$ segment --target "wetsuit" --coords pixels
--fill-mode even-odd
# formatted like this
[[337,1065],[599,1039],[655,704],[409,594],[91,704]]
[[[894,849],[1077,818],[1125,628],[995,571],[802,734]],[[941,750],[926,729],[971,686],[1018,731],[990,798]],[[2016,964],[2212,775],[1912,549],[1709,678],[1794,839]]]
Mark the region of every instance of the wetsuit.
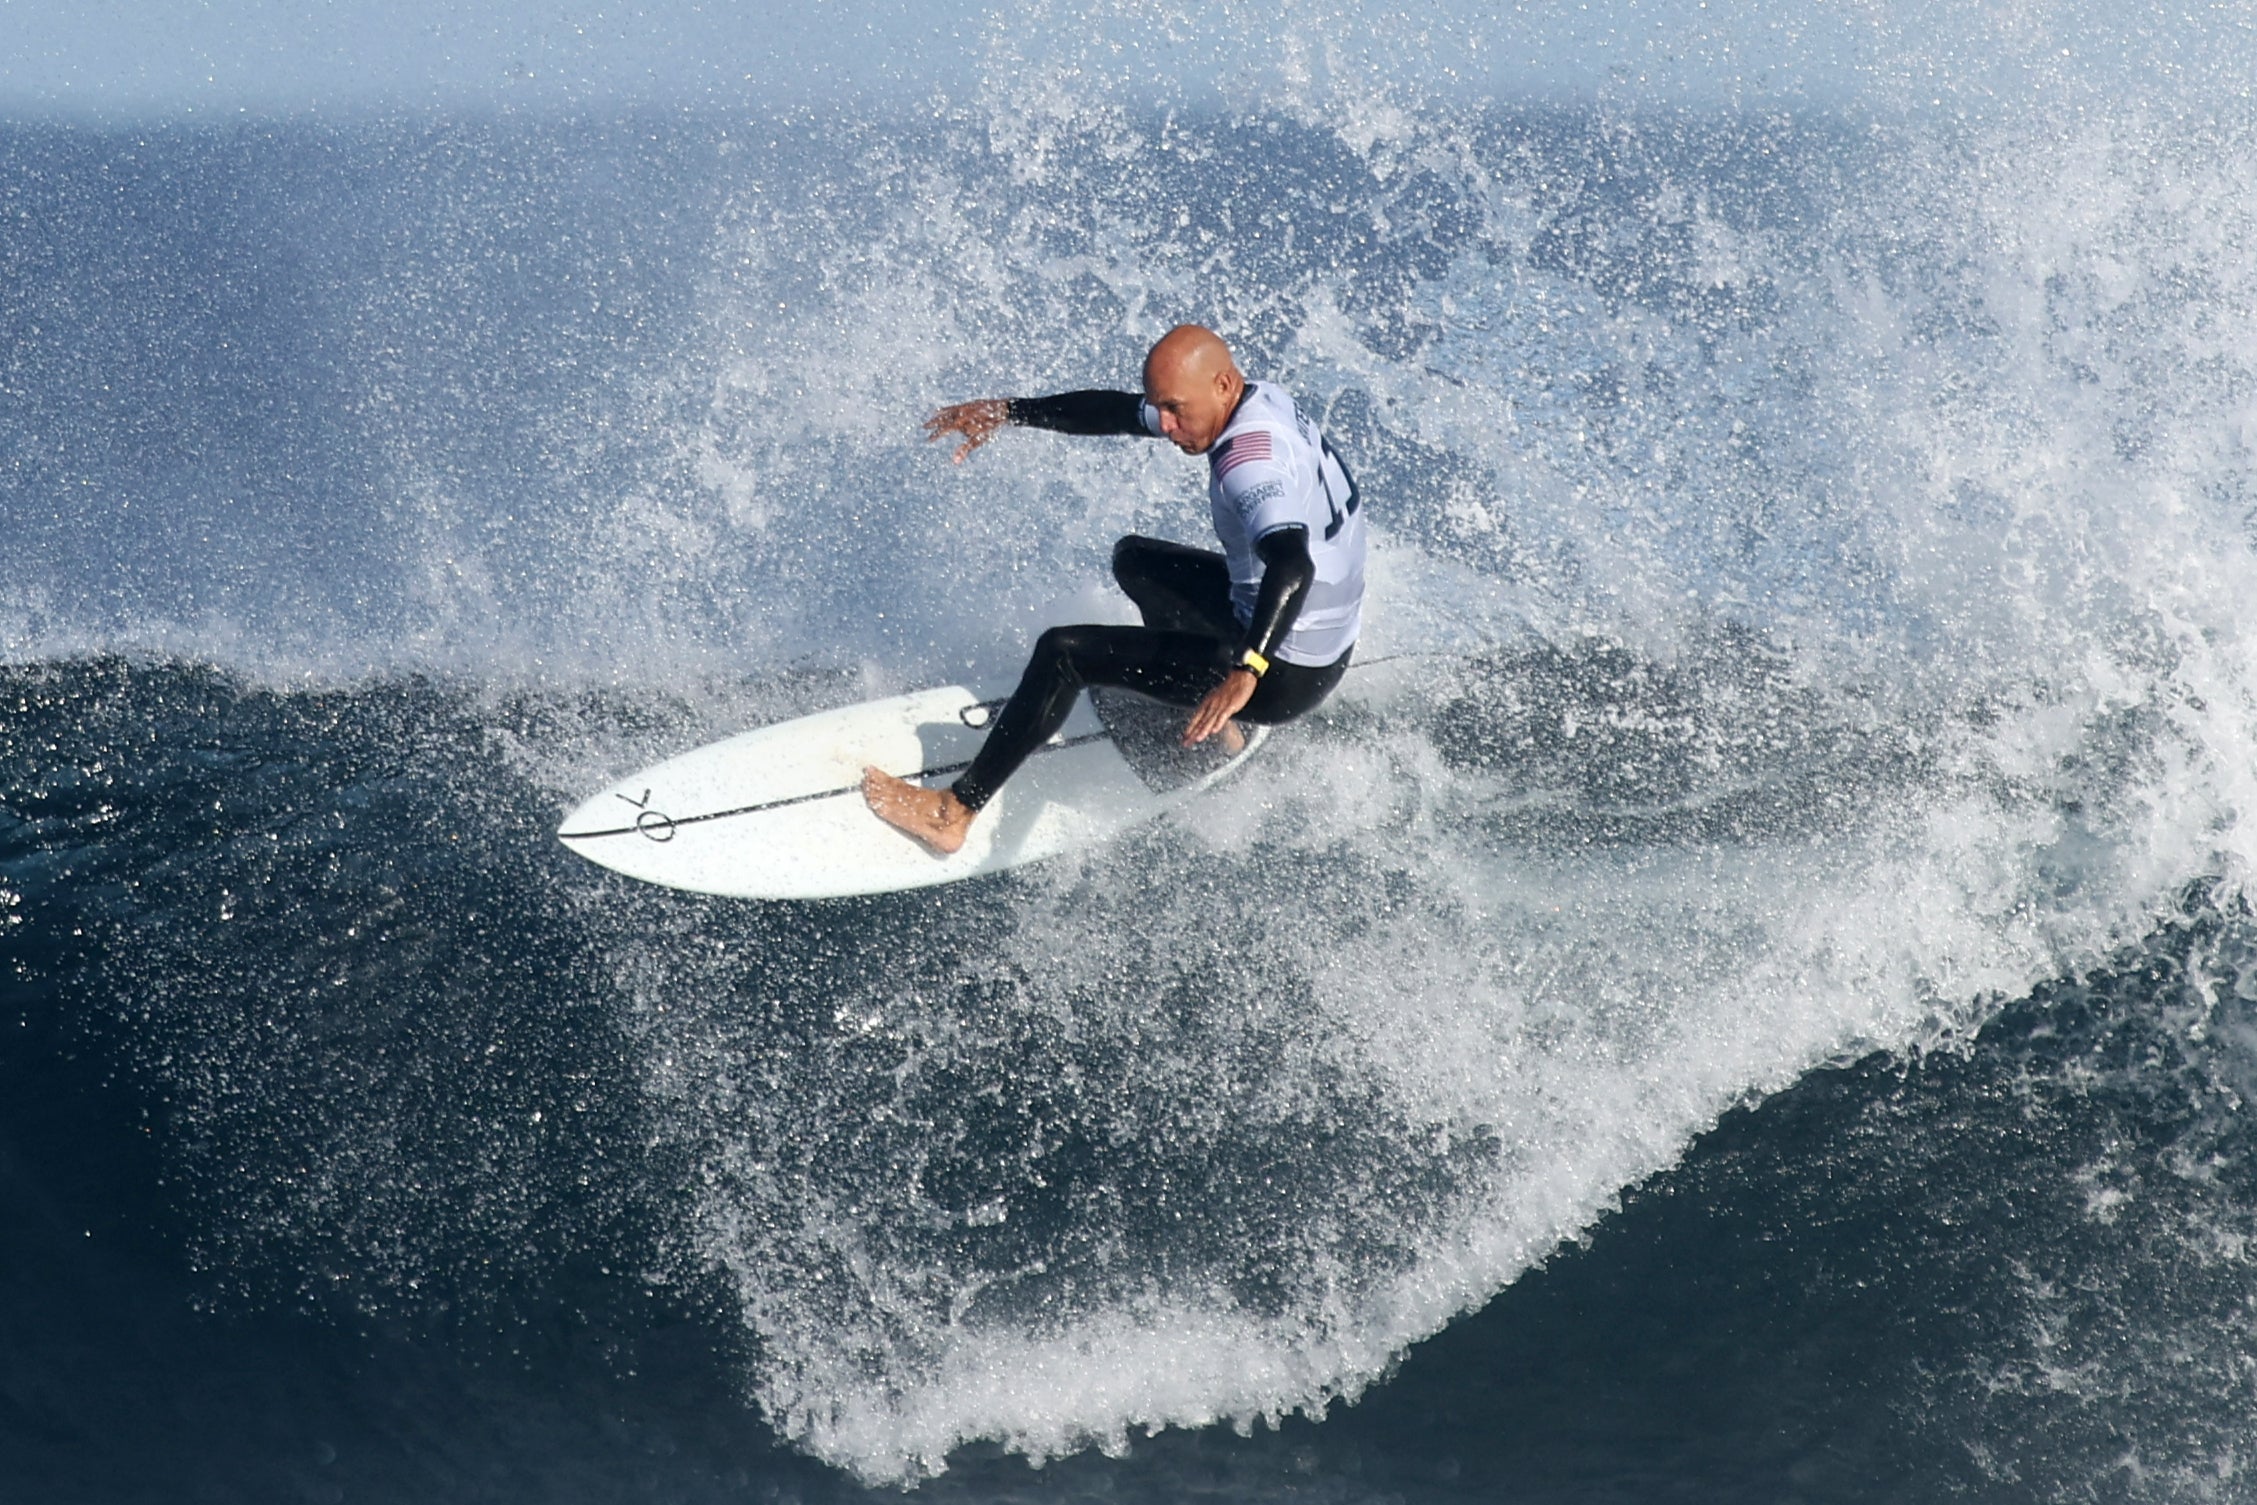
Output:
[[[1346,670],[1360,626],[1366,545],[1359,496],[1337,453],[1280,387],[1250,382],[1209,452],[1209,502],[1222,553],[1136,536],[1121,539],[1113,554],[1114,577],[1139,610],[1145,626],[1080,625],[1051,628],[1041,636],[1022,678],[972,764],[952,787],[958,800],[977,811],[1030,754],[1059,730],[1084,686],[1119,686],[1174,705],[1195,706],[1251,653],[1269,662],[1240,718],[1269,725],[1287,721],[1322,702]],[[1159,435],[1159,413],[1133,392],[1083,391],[1008,402],[1011,423],[1082,435]]]

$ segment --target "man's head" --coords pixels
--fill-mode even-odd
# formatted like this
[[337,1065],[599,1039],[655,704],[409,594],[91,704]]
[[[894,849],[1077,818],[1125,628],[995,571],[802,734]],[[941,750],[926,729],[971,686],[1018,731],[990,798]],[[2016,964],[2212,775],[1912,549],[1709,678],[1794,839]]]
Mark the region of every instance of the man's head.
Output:
[[1159,412],[1162,435],[1188,454],[1205,454],[1224,429],[1246,385],[1225,343],[1212,330],[1196,325],[1182,325],[1162,337],[1147,354],[1143,375],[1143,397]]

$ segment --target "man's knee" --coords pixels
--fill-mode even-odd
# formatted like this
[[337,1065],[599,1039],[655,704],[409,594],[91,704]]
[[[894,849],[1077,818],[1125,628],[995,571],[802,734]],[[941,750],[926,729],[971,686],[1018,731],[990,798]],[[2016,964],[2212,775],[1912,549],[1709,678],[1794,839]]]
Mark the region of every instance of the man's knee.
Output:
[[1071,666],[1083,644],[1085,635],[1079,627],[1070,625],[1051,627],[1039,635],[1035,647],[1035,657],[1040,661]]
[[1112,552],[1111,569],[1116,581],[1124,583],[1131,578],[1141,578],[1144,572],[1141,566],[1155,540],[1134,534],[1124,536],[1117,540]]

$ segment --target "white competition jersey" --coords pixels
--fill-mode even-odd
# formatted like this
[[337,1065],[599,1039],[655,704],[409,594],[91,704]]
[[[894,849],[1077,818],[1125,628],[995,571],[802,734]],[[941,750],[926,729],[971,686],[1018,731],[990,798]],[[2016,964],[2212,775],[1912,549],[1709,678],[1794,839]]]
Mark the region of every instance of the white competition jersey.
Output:
[[[1231,572],[1233,609],[1241,625],[1250,623],[1265,568],[1253,545],[1263,536],[1282,527],[1305,527],[1315,575],[1294,624],[1275,650],[1275,657],[1310,668],[1330,665],[1353,645],[1360,629],[1366,553],[1365,532],[1354,482],[1313,421],[1302,415],[1291,396],[1271,383],[1249,383],[1244,400],[1209,451],[1211,515]],[[1146,428],[1158,433],[1157,411],[1147,404],[1141,409]]]

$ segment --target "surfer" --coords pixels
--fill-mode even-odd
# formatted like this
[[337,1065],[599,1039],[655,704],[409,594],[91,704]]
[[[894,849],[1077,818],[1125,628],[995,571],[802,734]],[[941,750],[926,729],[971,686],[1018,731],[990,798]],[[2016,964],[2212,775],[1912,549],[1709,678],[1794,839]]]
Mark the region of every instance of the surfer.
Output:
[[1354,483],[1332,447],[1285,390],[1243,377],[1224,341],[1208,328],[1185,324],[1161,337],[1144,360],[1142,394],[1091,389],[1035,398],[987,399],[946,406],[925,421],[928,441],[959,434],[958,464],[1007,424],[1074,434],[1165,437],[1186,454],[1208,457],[1211,514],[1221,553],[1133,535],[1115,545],[1112,571],[1145,625],[1066,625],[1043,632],[1016,690],[998,714],[978,756],[950,788],[933,789],[866,767],[864,796],[876,815],[943,854],[959,850],[977,814],[1026,758],[1060,729],[1084,686],[1115,686],[1194,710],[1182,738],[1187,747],[1219,734],[1235,744],[1235,718],[1265,724],[1286,722],[1321,703],[1345,672],[1361,622],[1366,538]]

